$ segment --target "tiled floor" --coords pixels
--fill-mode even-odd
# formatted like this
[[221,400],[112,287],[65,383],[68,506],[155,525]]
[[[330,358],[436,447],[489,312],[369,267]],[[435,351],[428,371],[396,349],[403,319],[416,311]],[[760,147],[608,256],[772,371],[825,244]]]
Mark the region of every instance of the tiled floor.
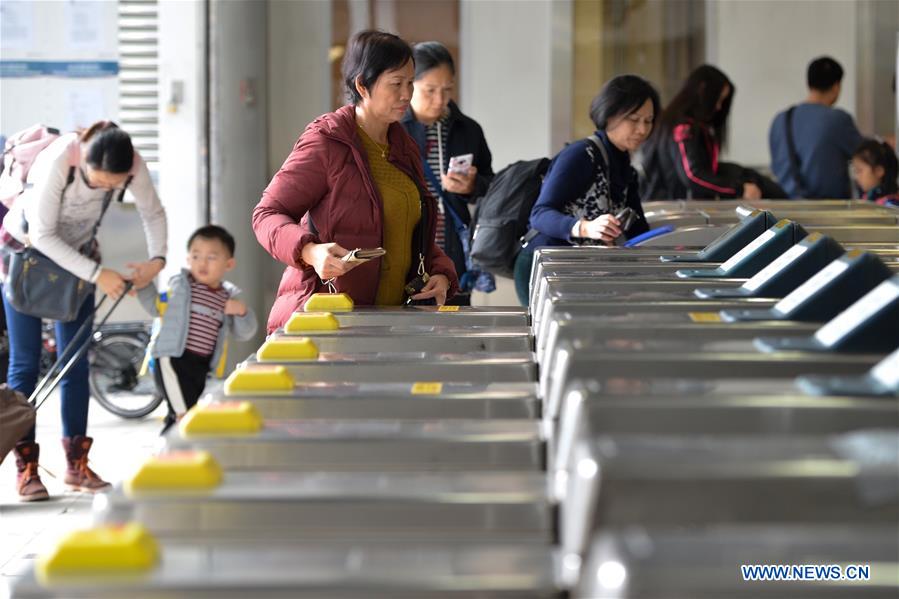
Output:
[[[61,427],[58,415],[59,407],[58,399],[54,397],[42,407],[38,419],[38,441],[41,446],[41,464],[57,478],[42,470],[42,479],[52,496],[49,501],[24,504],[18,502],[14,487],[15,475],[14,457],[9,454],[0,467],[0,599],[7,597],[7,582],[66,531],[90,525],[91,495],[66,491],[61,481],[66,468],[60,441]],[[142,459],[151,453],[162,426],[163,408],[141,421],[125,420],[106,412],[98,403],[91,403],[88,433],[96,440],[90,456],[92,468],[106,480],[116,482],[129,474]]]

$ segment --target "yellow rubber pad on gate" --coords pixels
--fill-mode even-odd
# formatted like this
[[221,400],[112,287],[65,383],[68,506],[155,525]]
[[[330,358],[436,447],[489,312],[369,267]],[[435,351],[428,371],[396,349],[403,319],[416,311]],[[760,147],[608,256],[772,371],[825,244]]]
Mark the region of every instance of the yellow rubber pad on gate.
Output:
[[229,401],[225,402],[199,404],[190,409],[179,424],[179,430],[183,436],[188,437],[198,435],[219,435],[252,434],[258,433],[263,428],[263,420],[255,405],[247,401]]
[[300,333],[316,331],[331,331],[338,330],[340,325],[338,319],[331,312],[298,312],[293,314],[284,326],[285,333]]
[[124,491],[129,497],[136,493],[165,491],[206,490],[214,488],[221,484],[223,476],[221,467],[208,451],[191,451],[174,452],[153,456],[145,461],[133,476],[124,482]]
[[319,354],[318,349],[314,341],[306,337],[290,338],[282,337],[265,341],[256,353],[256,357],[259,362],[305,361],[318,359]]
[[723,320],[719,313],[715,312],[689,312],[688,315],[692,322],[697,323],[718,323],[723,322]]
[[276,365],[255,365],[237,369],[230,374],[226,380],[224,386],[225,394],[229,396],[266,393],[287,393],[294,390],[296,384],[294,378],[284,366]]
[[304,306],[304,312],[315,312],[319,311],[336,312],[343,312],[352,311],[354,307],[354,303],[351,297],[345,293],[337,293],[333,294],[327,293],[314,293],[307,301]]
[[122,525],[101,526],[89,529],[72,531],[61,539],[51,551],[36,561],[36,572],[39,582],[49,582],[55,578],[68,576],[132,574],[145,572],[155,567],[159,560],[159,548],[156,540],[143,525],[133,522]]

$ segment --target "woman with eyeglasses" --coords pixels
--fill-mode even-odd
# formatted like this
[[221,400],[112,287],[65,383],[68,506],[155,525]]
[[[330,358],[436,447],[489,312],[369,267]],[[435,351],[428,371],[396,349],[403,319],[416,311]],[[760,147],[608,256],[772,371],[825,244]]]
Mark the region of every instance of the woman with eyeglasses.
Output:
[[[82,132],[63,135],[39,153],[29,171],[26,189],[3,219],[7,249],[29,245],[74,275],[97,286],[101,292],[115,299],[124,294],[126,281],[131,281],[137,290],[145,286],[164,268],[167,242],[166,215],[154,187],[146,164],[134,149],[129,135],[111,121],[99,121]],[[64,482],[70,489],[89,492],[105,491],[110,486],[88,467],[88,453],[94,440],[86,435],[89,398],[89,363],[85,354],[61,382],[62,443],[68,462]],[[143,225],[150,258],[143,262],[127,264],[131,272],[121,273],[104,265],[95,242],[86,254],[79,250],[90,243],[105,206],[121,197],[126,188],[132,193]],[[29,396],[36,387],[40,365],[41,345],[41,319],[15,309],[3,294],[10,349],[7,381],[10,388]],[[39,449],[33,428],[16,446],[17,490],[21,501],[45,500],[49,495],[38,474]],[[54,323],[58,350],[60,356],[85,321],[93,318],[94,294],[89,294],[74,321]]]

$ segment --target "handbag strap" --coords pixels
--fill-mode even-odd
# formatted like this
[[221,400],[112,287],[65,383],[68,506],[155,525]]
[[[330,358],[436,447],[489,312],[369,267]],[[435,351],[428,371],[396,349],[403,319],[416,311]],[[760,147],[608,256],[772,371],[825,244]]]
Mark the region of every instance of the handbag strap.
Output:
[[419,264],[417,272],[419,276],[427,275],[426,262],[427,253],[429,242],[428,244],[427,234],[429,218],[428,205],[422,189],[420,193],[421,216],[419,222]]
[[433,171],[429,163],[425,160],[423,160],[424,173],[431,185],[435,190],[437,194],[443,202],[443,205],[450,215],[453,221],[455,229],[460,235],[468,229],[464,222],[456,212],[453,206],[445,199],[441,190],[442,188]]
[[[112,201],[113,195],[115,190],[108,190],[104,196],[101,212],[97,221],[93,227],[90,240],[85,243],[85,247],[91,245],[95,239],[103,219]],[[64,194],[73,182],[75,177],[75,166],[70,166],[65,185],[60,194],[60,205],[64,200]],[[118,202],[122,202],[126,191],[133,178],[130,174],[119,194]],[[22,213],[22,231],[27,234],[29,227],[23,210]]]
[[[103,219],[112,201],[114,190],[108,190],[104,197],[102,208],[99,217],[92,230],[91,238],[88,243],[92,243],[95,239]],[[121,191],[120,199],[124,193],[124,190]]]

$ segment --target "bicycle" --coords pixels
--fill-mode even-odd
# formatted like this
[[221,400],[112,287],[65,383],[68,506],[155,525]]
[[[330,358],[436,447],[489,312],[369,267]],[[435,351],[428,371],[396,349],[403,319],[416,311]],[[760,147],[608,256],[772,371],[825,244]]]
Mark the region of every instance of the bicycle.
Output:
[[[150,337],[150,325],[142,322],[124,322],[104,325],[94,333],[88,352],[90,368],[89,383],[92,397],[107,411],[125,419],[139,419],[152,413],[163,401],[150,374],[140,375]],[[40,379],[56,361],[56,342],[52,323],[46,321],[42,328],[43,342]]]

